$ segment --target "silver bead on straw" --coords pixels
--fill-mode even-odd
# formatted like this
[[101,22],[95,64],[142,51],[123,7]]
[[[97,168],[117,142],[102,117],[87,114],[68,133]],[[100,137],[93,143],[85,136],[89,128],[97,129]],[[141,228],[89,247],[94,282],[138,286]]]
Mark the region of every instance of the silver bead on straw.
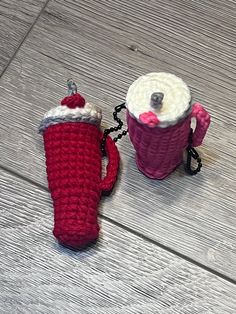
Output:
[[67,81],[68,91],[67,89],[68,96],[70,96],[77,93],[77,86],[75,82],[74,83],[73,79],[68,79]]
[[161,92],[154,92],[151,96],[151,100],[150,104],[152,108],[160,110],[162,106],[162,100],[163,102],[164,94]]

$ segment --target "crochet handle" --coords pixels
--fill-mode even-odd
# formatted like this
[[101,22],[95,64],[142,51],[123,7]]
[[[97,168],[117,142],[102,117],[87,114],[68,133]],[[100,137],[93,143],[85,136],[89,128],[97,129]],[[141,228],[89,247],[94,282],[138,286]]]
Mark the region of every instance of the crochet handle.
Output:
[[[100,187],[103,193],[104,194],[108,194],[112,189],[116,181],[118,173],[119,168],[119,164],[120,158],[119,153],[114,141],[112,140],[110,136],[107,136],[106,139],[105,146],[106,154],[108,159],[108,163],[106,169],[106,176],[102,179]],[[102,136],[103,138],[103,133]]]
[[193,106],[191,116],[197,119],[196,120],[196,128],[192,136],[192,146],[195,147],[201,145],[206,133],[210,123],[210,116],[209,114],[203,107],[200,103],[196,103]]
[[[194,147],[201,145],[206,133],[210,123],[210,116],[206,110],[204,109],[200,103],[195,103],[193,106],[191,116],[192,117],[196,118],[196,128],[194,132],[192,128],[191,127],[188,142],[189,144],[186,150],[187,152],[187,162],[185,168],[187,172],[191,175],[194,175],[201,171],[202,163],[200,156]],[[197,163],[197,168],[193,169],[191,163],[193,158]]]

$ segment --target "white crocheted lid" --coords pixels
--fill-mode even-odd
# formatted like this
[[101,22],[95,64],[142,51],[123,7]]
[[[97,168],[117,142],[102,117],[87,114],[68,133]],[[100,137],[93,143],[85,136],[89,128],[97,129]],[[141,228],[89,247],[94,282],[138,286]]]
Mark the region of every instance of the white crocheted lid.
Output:
[[[165,127],[176,124],[181,119],[188,115],[191,105],[190,106],[191,96],[190,91],[188,87],[182,79],[170,73],[161,72],[159,73],[152,73],[139,77],[129,88],[126,98],[126,105],[129,113],[142,123],[145,123],[144,120],[140,119],[140,115],[151,112],[151,114],[156,116],[158,122],[155,126],[161,127]],[[151,97],[153,93],[163,93],[164,97],[160,108],[156,109],[151,106]]]
[[85,103],[84,107],[77,107],[72,109],[68,107],[65,105],[61,105],[53,108],[47,112],[42,120],[39,128],[39,132],[43,132],[45,129],[51,125],[68,122],[83,122],[93,124],[100,125],[101,120],[102,118],[102,114],[101,110],[96,107],[95,105],[89,103]]

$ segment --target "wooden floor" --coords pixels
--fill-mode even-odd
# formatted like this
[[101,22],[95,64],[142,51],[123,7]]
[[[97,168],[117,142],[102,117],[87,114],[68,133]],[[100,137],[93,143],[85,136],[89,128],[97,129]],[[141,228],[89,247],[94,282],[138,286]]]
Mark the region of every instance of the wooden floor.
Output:
[[[236,99],[236,2],[232,0],[151,0],[147,1],[109,0],[1,0],[0,6],[0,236],[0,314],[28,313],[131,314],[236,314]],[[145,177],[137,170],[134,160],[134,151],[127,137],[118,144],[122,161],[118,183],[112,194],[99,203],[101,234],[99,243],[88,250],[77,253],[59,246],[52,235],[53,219],[52,203],[47,187],[43,144],[41,136],[37,134],[38,125],[45,112],[56,105],[65,94],[66,79],[71,77],[78,83],[79,89],[86,98],[103,109],[103,127],[112,126],[112,108],[124,100],[129,85],[140,75],[155,71],[167,71],[182,77],[191,88],[193,99],[202,102],[212,117],[212,123],[203,145],[199,150],[205,167],[197,177],[190,177],[185,174],[182,166],[164,181],[154,181]]]

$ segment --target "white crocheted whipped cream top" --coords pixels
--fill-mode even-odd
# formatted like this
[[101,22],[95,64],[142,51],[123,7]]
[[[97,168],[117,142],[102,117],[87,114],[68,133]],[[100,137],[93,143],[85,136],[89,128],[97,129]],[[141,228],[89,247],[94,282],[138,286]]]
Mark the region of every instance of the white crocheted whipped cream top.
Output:
[[101,120],[102,116],[101,110],[97,108],[96,107],[95,105],[88,103],[86,103],[84,107],[77,107],[73,109],[70,108],[65,105],[61,105],[53,108],[47,112],[44,116],[44,119],[51,117],[65,117],[78,118],[83,116],[88,118],[90,117],[99,120]]
[[[140,119],[140,115],[147,113],[156,116],[158,120],[158,124],[155,126],[161,127],[165,127],[176,124],[181,119],[188,115],[191,108],[190,102],[191,98],[190,90],[184,81],[180,78],[172,74],[163,72],[151,73],[140,77],[135,81],[132,84],[129,88],[126,98],[126,105],[129,112],[132,116],[136,118],[139,122],[144,123],[145,120]],[[163,93],[164,95],[160,108],[156,109],[151,106],[151,95],[154,93]]]
[[43,118],[39,127],[39,133],[42,133],[50,126],[62,123],[71,122],[78,122],[78,123],[82,122],[92,124],[99,126],[101,122],[102,117],[102,113],[100,109],[98,109],[95,105],[88,103],[87,103],[82,107],[70,108],[65,105],[61,105],[53,108],[46,113]]

